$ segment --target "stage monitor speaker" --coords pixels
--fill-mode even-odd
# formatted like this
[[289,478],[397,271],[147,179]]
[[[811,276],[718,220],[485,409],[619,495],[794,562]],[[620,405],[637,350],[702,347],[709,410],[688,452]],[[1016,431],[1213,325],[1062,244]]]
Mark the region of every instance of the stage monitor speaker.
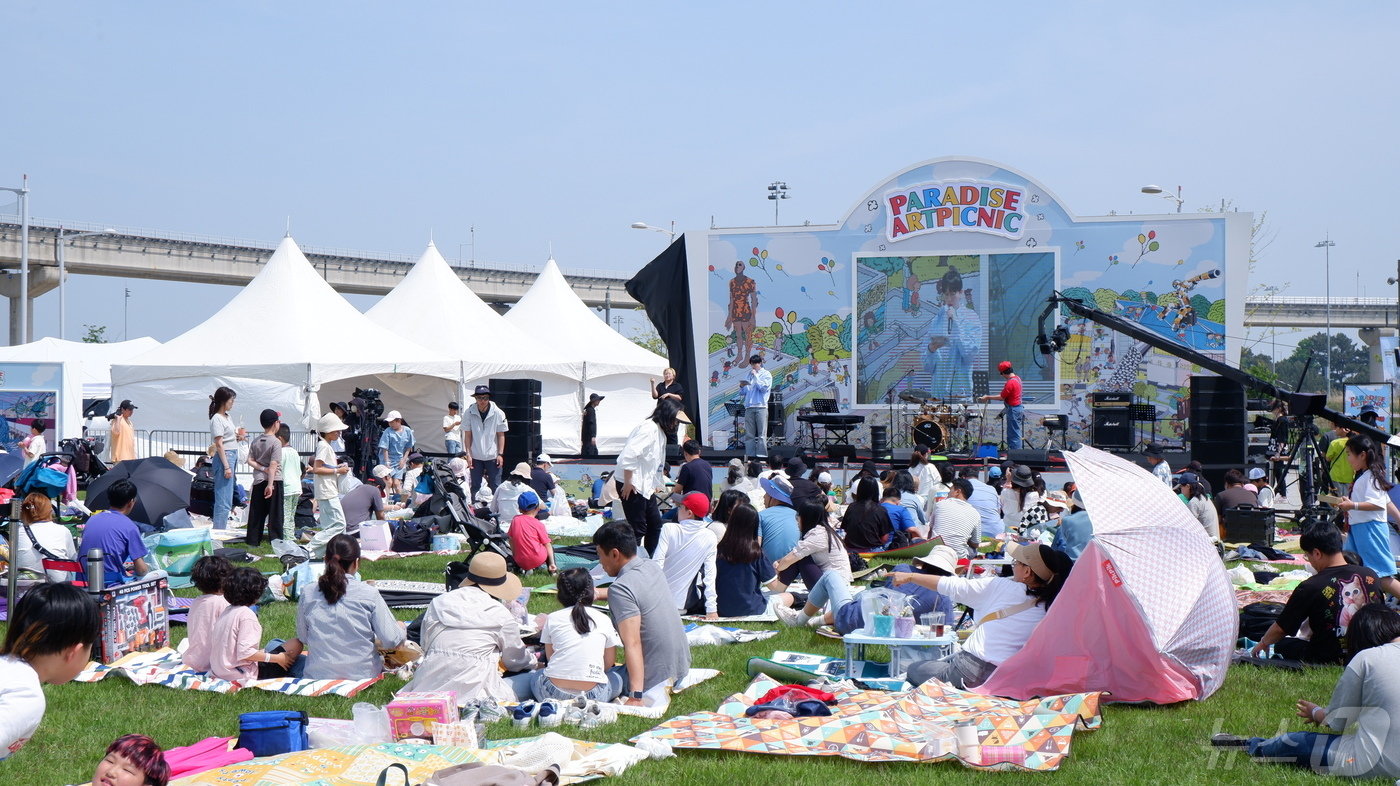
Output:
[[769,445],[768,452],[770,458],[776,459],[785,464],[789,460],[794,457],[800,457],[809,469],[815,466],[815,462],[806,452],[803,448],[796,446],[783,444]]
[[780,400],[769,402],[768,409],[768,438],[784,439],[785,434],[785,415],[783,405]]
[[1101,408],[1092,410],[1091,445],[1097,448],[1109,450],[1130,450],[1134,444],[1134,437],[1131,420],[1126,408]]
[[833,461],[839,461],[843,460],[850,461],[854,461],[856,457],[856,448],[852,445],[843,445],[836,444],[826,447],[828,458]]
[[1029,466],[1033,469],[1042,470],[1049,468],[1051,464],[1049,451],[1033,449],[1016,449],[1007,451],[1007,460],[1013,464]]

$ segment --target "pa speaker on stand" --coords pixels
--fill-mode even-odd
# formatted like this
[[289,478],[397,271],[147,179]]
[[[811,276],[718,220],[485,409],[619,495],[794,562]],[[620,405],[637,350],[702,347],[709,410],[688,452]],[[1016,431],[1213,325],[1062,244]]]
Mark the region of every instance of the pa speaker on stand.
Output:
[[889,461],[891,457],[888,436],[888,427],[884,425],[871,425],[870,430],[872,459],[878,461]]

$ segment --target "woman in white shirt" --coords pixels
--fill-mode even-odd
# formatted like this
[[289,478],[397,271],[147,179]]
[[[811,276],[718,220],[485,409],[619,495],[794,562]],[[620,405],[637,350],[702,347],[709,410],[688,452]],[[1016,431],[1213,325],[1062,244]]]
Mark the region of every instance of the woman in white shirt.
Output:
[[1397,572],[1395,556],[1390,547],[1387,513],[1391,504],[1388,492],[1392,486],[1385,474],[1384,462],[1379,449],[1368,436],[1353,433],[1347,440],[1344,456],[1356,473],[1348,498],[1338,503],[1339,509],[1347,513],[1349,528],[1345,548],[1359,555],[1364,566],[1374,571],[1379,578],[1381,588],[1400,598],[1400,584],[1395,578]]
[[504,528],[508,528],[513,518],[520,513],[517,501],[523,491],[531,490],[530,482],[531,474],[529,463],[519,462],[508,477],[497,486],[492,499],[491,508],[496,515],[498,523]]
[[53,508],[49,498],[38,492],[31,492],[24,499],[21,506],[21,519],[22,527],[16,545],[15,563],[21,573],[36,578],[46,575],[49,581],[62,582],[71,580],[72,574],[66,571],[56,570],[45,571],[42,566],[42,559],[77,560],[77,551],[72,534],[67,527],[53,521]]
[[649,417],[633,429],[618,457],[613,479],[627,522],[632,528],[639,543],[644,545],[648,555],[655,553],[661,530],[660,511],[654,494],[664,484],[661,468],[665,462],[666,434],[675,433],[679,423],[690,423],[676,398],[662,397]]
[[558,600],[564,608],[547,615],[541,629],[540,641],[545,647],[547,666],[531,675],[533,697],[538,701],[551,700],[565,701],[580,697],[602,702],[613,701],[622,691],[621,671],[611,672],[620,638],[609,616],[593,606],[595,594],[593,582],[586,568],[573,568],[561,572],[557,579]]
[[930,679],[937,679],[961,690],[967,690],[983,683],[999,665],[1020,650],[1041,620],[1063,586],[1074,563],[1066,556],[1042,544],[1022,544],[1009,550],[1013,563],[1013,576],[971,579],[911,573],[896,573],[892,575],[893,587],[912,582],[947,595],[953,602],[971,607],[977,619],[975,628],[960,650],[945,659],[919,661],[909,667],[905,678],[915,687]]
[[230,387],[220,386],[211,397],[209,406],[210,430],[213,451],[213,474],[214,486],[213,529],[218,530],[226,528],[232,506],[235,481],[234,472],[237,462],[237,443],[245,439],[241,431],[235,428],[229,415],[236,401],[236,394]]

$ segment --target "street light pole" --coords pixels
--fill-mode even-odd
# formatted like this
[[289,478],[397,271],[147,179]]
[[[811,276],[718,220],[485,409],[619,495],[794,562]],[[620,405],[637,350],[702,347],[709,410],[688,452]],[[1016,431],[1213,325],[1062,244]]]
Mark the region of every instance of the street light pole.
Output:
[[1159,186],[1150,184],[1140,188],[1141,193],[1153,195],[1159,195],[1163,198],[1175,201],[1176,205],[1176,212],[1181,214],[1184,201],[1182,197],[1182,187],[1178,184],[1175,196],[1169,193]]
[[790,198],[788,191],[788,187],[784,181],[775,181],[768,186],[767,200],[774,201],[775,218],[774,223],[775,227],[779,225],[779,209],[780,200],[784,200]]
[[21,258],[19,308],[19,344],[28,343],[30,339],[28,326],[29,316],[28,298],[29,286],[29,241],[30,215],[28,199],[27,174],[22,175],[22,186],[18,188],[0,186],[0,190],[9,191],[18,195],[21,214]]
[[671,242],[674,242],[676,233],[675,230],[675,220],[670,221],[670,229],[653,226],[641,221],[634,222],[629,226],[634,229],[654,231],[669,235]]
[[1326,316],[1326,349],[1325,370],[1326,376],[1324,392],[1330,398],[1332,378],[1332,356],[1333,352],[1332,343],[1330,286],[1330,248],[1335,246],[1335,242],[1330,241],[1330,232],[1327,238],[1315,244],[1315,248],[1323,248],[1325,256],[1326,302],[1325,312]]
[[98,231],[70,234],[65,234],[65,229],[60,225],[58,232],[56,249],[58,257],[59,279],[59,340],[66,340],[66,247],[69,241],[85,237],[109,234],[115,231],[109,228]]

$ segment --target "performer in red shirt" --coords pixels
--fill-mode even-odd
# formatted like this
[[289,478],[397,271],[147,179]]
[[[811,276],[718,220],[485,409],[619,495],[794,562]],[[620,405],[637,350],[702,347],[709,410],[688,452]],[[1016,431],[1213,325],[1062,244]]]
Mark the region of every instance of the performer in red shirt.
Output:
[[1024,412],[1022,404],[1022,380],[1015,374],[1011,361],[1002,361],[998,367],[1000,373],[1006,380],[1002,391],[996,395],[981,396],[981,400],[986,401],[997,399],[1003,400],[1005,408],[1006,445],[1009,451],[1022,448],[1022,435],[1024,419]]

